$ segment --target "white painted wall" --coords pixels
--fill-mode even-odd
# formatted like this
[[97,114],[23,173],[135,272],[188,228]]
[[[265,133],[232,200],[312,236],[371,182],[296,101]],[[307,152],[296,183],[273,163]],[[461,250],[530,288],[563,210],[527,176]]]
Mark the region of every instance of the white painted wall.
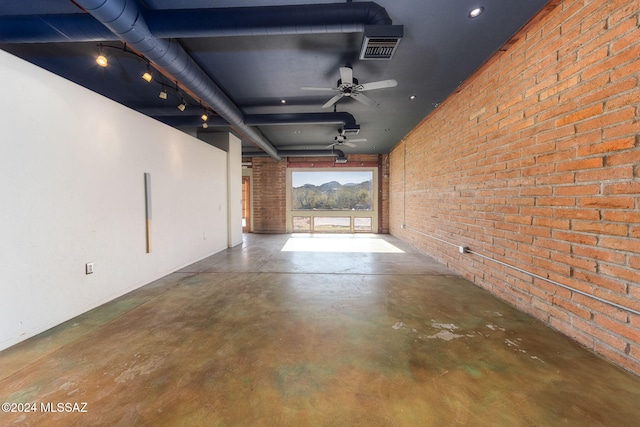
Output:
[[[226,182],[228,154],[214,147],[144,116],[26,62],[0,51],[0,81],[3,87],[0,106],[0,349],[5,348],[200,259],[226,248],[228,244],[226,225],[228,221]],[[153,252],[145,253],[145,217],[144,172],[151,173],[153,236]],[[85,275],[86,262],[95,262],[95,274]]]
[[204,141],[227,152],[227,184],[229,197],[228,204],[228,243],[229,247],[233,247],[242,243],[242,153],[241,140],[231,133],[225,132],[199,132],[198,137]]
[[232,247],[242,243],[242,153],[241,140],[232,134],[229,134],[229,145],[227,170],[228,172],[228,189],[229,199],[228,203],[229,209],[229,246]]

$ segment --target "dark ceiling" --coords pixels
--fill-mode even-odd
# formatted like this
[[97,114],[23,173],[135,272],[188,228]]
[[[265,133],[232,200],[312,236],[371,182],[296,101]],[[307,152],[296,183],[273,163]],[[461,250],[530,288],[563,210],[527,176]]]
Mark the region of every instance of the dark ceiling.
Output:
[[[124,4],[126,0],[0,0],[0,48],[131,108],[163,121],[195,136],[202,128],[200,104],[213,110],[207,131],[231,130],[243,139],[243,152],[260,151],[261,143],[271,145],[276,151],[322,149],[333,143],[340,127],[354,120],[361,128],[358,135],[346,135],[351,139],[363,139],[355,147],[339,146],[346,153],[386,153],[508,40],[549,1],[547,0],[379,0],[375,3],[310,0],[137,0],[142,21],[154,38],[167,40],[165,32],[172,38],[171,45],[181,47],[190,62],[203,71],[204,80],[213,82],[218,92],[213,96],[229,100],[230,110],[212,104],[205,88],[172,70],[172,65],[153,60],[154,53],[143,55],[151,60],[151,65],[164,70],[168,77],[154,69],[154,80],[148,84],[139,77],[146,67],[145,61],[122,49],[130,35],[115,35],[94,17],[92,3]],[[402,26],[403,36],[391,60],[359,60],[365,20],[380,20],[379,7],[384,8],[393,26]],[[302,87],[336,88],[342,66],[350,66],[360,84],[395,78],[398,86],[367,91],[366,95],[376,102],[369,106],[346,96],[325,110],[320,107],[338,92],[306,91]],[[355,5],[375,7],[367,17],[344,11]],[[95,61],[101,42],[110,64],[105,68],[98,66]],[[469,18],[469,11],[482,6],[485,12],[475,18]],[[80,21],[97,29],[89,33],[77,29]],[[182,113],[177,108],[182,95],[189,105]],[[142,52],[140,46],[128,40],[127,50]],[[158,98],[164,82],[167,89],[167,100]],[[226,25],[237,33],[217,31]],[[255,8],[259,6],[292,6],[284,8]],[[210,15],[191,9],[210,9]],[[388,22],[379,28],[391,28]]]

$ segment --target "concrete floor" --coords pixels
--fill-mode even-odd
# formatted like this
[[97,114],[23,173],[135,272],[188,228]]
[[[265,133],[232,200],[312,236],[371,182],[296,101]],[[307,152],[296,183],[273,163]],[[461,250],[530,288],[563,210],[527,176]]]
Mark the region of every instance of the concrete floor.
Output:
[[[0,413],[0,425],[61,426],[475,426],[640,426],[640,379],[611,364],[447,270],[441,265],[390,236],[351,236],[245,235],[245,243],[196,263],[136,291],[0,353],[0,402],[37,402],[37,413]],[[41,404],[59,403],[86,403],[86,413],[42,412]]]

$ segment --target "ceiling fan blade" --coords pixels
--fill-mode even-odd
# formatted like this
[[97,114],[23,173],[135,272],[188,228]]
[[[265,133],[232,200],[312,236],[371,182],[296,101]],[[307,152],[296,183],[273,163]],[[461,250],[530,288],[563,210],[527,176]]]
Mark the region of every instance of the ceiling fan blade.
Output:
[[368,106],[373,106],[377,105],[376,101],[370,98],[365,95],[360,93],[354,94],[352,92],[351,97],[354,99]]
[[351,142],[347,141],[346,141],[342,143],[344,144],[342,145],[345,145],[351,147],[356,147],[357,145]]
[[352,69],[348,67],[340,67],[340,71],[341,83],[344,84],[348,83],[349,84],[353,84],[353,78]]
[[335,91],[338,89],[334,88],[329,88],[311,87],[303,87],[299,88],[302,90],[321,91]]
[[349,141],[354,142],[364,142],[368,140],[365,138],[358,138],[356,139],[349,139]]
[[332,143],[334,144],[331,144],[323,148],[329,149],[327,148],[332,148],[336,145],[338,144],[336,143]]
[[398,82],[395,80],[391,79],[389,80],[379,81],[375,82],[367,83],[360,85],[359,84],[358,90],[361,91],[372,90],[377,89],[388,88],[397,86]]
[[336,103],[339,99],[343,97],[345,95],[342,93],[340,93],[336,95],[323,105],[322,108],[327,108],[331,106]]

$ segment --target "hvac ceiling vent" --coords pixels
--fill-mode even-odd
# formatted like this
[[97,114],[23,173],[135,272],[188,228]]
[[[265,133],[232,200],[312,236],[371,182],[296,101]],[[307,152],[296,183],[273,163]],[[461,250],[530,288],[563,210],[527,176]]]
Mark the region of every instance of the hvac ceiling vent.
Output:
[[394,55],[403,36],[403,25],[372,25],[370,26],[365,26],[364,37],[359,59],[366,60],[390,60]]

